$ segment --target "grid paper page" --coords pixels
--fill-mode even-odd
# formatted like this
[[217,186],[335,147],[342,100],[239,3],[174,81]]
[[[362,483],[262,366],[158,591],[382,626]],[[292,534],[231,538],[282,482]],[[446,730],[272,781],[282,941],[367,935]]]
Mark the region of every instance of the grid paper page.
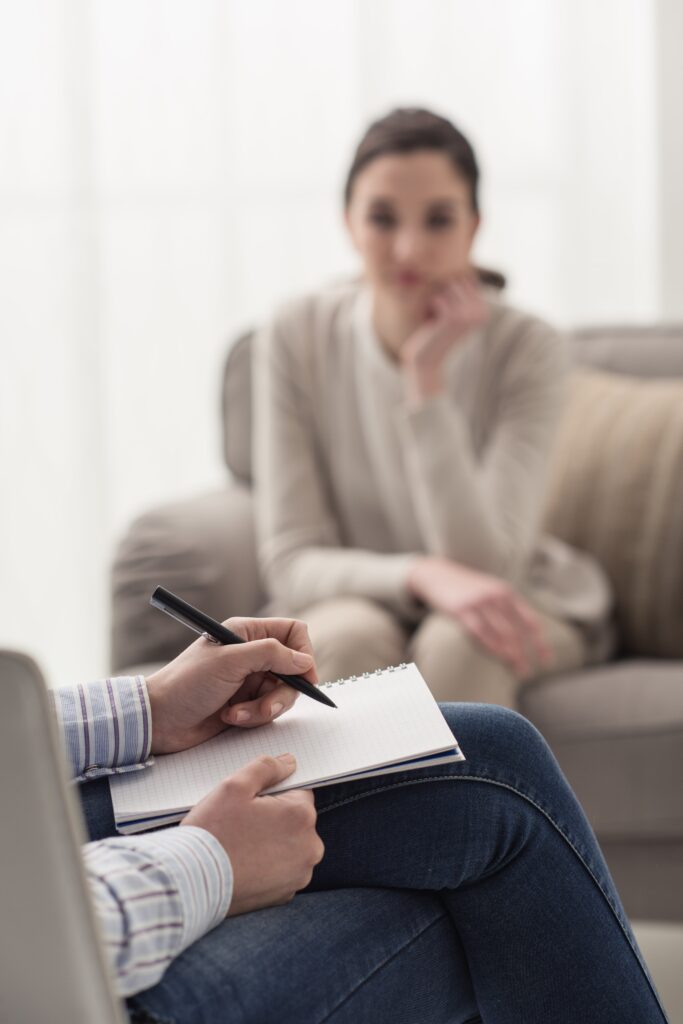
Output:
[[116,821],[184,811],[208,793],[220,780],[260,755],[291,752],[297,757],[297,769],[276,791],[318,784],[332,778],[374,769],[421,756],[456,749],[454,760],[463,758],[450,731],[415,664],[324,685],[338,707],[333,710],[301,695],[284,717],[254,730],[232,729],[191,750],[157,757],[155,764],[144,771],[109,777]]

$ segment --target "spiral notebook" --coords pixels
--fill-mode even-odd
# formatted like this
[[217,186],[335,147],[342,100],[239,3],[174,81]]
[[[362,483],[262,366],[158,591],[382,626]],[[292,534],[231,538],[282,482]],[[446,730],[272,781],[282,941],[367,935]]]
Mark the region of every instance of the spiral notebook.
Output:
[[197,747],[179,753],[157,756],[154,764],[145,770],[109,777],[117,830],[125,835],[180,821],[190,808],[226,776],[260,755],[292,752],[298,759],[295,773],[267,792],[279,792],[295,788],[310,788],[465,759],[417,667],[411,663],[324,684],[337,705],[336,711],[301,695],[289,712],[270,724],[251,730],[231,729]]

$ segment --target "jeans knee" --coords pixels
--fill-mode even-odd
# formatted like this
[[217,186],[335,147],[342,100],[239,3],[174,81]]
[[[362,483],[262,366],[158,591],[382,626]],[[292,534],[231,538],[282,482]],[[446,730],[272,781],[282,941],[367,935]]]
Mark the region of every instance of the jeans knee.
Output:
[[466,758],[476,764],[480,753],[487,764],[500,765],[511,778],[521,772],[524,777],[530,770],[541,771],[556,763],[547,743],[537,728],[527,719],[516,711],[495,705],[471,703],[443,703],[438,706],[457,740]]

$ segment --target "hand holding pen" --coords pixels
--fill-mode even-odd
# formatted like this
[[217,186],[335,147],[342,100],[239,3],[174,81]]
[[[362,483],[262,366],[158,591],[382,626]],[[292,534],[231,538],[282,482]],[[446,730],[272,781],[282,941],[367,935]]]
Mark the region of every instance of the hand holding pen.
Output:
[[[310,642],[305,623],[289,619],[231,619],[228,624],[241,635],[203,615],[202,627],[190,626],[198,632],[205,632],[207,623],[231,633],[236,638],[224,645],[202,639],[191,645],[174,660],[147,679],[152,716],[152,753],[170,753],[196,745],[216,735],[230,725],[249,728],[265,724],[282,714],[294,703],[298,689],[311,690],[317,699],[334,707],[329,698],[315,687],[317,676]],[[172,603],[181,601],[162,589],[157,587],[155,604],[170,597]],[[179,618],[177,607],[168,613]],[[288,681],[277,683],[273,676],[284,678]]]

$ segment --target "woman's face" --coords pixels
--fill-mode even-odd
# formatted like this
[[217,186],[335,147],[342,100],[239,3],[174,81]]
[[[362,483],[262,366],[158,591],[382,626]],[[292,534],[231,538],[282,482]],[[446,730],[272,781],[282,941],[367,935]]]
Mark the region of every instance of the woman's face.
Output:
[[432,294],[470,267],[469,257],[479,218],[472,208],[470,187],[463,177],[459,175],[446,155],[437,151],[424,150],[406,154],[394,154],[378,157],[366,166],[356,177],[345,217],[352,241],[363,262],[366,280],[385,301],[394,302],[419,315],[427,312]]

